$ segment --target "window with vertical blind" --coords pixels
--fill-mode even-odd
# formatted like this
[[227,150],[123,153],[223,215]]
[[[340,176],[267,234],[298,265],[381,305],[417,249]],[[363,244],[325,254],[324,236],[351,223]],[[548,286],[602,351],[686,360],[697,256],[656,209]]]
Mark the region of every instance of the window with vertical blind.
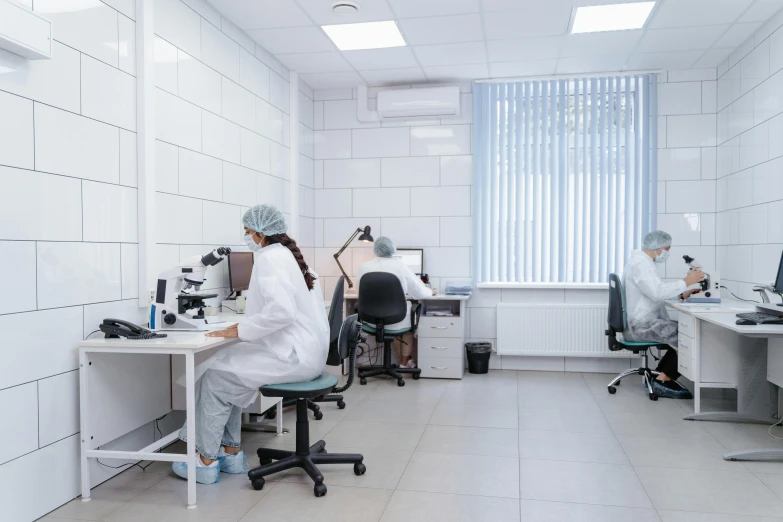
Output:
[[485,83],[474,84],[474,270],[477,283],[604,283],[609,273],[621,271],[632,250],[640,247],[644,234],[655,228],[656,215],[657,127],[657,74]]

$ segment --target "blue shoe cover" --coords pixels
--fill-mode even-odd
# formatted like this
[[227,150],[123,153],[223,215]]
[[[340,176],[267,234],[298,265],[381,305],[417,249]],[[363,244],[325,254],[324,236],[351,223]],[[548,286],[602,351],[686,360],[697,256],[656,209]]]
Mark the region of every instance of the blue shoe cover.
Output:
[[[197,466],[196,471],[196,482],[203,484],[213,484],[219,482],[220,472],[220,467],[217,461],[210,466]],[[187,463],[183,462],[174,462],[172,465],[172,471],[178,476],[187,480]]]
[[218,455],[218,459],[220,471],[222,472],[234,474],[245,474],[251,469],[247,458],[243,450],[236,454],[224,454],[222,453]]

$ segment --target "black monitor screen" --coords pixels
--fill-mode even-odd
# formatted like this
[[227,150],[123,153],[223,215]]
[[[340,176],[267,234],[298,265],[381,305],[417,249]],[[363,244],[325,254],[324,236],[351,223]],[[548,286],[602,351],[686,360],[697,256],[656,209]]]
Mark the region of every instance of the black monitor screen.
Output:
[[247,290],[249,286],[253,268],[254,261],[253,252],[232,252],[229,256],[229,279],[232,292],[237,292]]
[[783,293],[783,254],[782,254],[776,279],[775,284],[775,292],[779,293]]

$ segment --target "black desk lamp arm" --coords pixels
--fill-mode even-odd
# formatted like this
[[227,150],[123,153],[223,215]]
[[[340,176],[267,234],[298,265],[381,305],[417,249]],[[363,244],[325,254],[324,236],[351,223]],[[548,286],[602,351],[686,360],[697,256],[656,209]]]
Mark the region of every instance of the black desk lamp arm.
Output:
[[338,258],[348,247],[357,236],[360,233],[364,230],[358,227],[349,239],[337,253],[333,256],[348,284],[349,288],[353,288],[353,284],[352,281],[345,271]]

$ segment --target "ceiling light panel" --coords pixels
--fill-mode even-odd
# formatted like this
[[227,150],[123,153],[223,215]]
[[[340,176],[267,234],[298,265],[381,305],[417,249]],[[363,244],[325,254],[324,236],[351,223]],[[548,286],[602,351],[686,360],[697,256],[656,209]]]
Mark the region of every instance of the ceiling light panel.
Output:
[[395,22],[390,20],[380,22],[374,22],[347,24],[327,25],[321,27],[341,51],[387,48],[405,46],[406,44]]
[[571,34],[637,29],[643,28],[655,4],[654,1],[645,2],[579,7],[577,7]]

